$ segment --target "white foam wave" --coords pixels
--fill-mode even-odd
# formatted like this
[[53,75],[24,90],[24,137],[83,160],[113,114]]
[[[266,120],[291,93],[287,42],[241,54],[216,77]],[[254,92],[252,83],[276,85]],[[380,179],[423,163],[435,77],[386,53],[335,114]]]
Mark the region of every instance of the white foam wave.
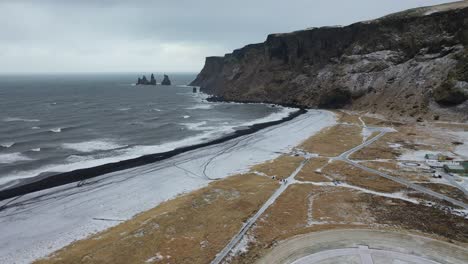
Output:
[[196,106],[185,108],[188,110],[206,110],[211,109],[213,108],[213,104],[199,104],[195,105]]
[[132,109],[133,108],[126,107],[124,108],[120,108],[116,110],[120,111],[128,111]]
[[153,108],[153,111],[156,111],[159,112],[163,110],[157,108]]
[[183,118],[186,119],[190,118],[190,116],[188,115],[184,115]]
[[62,148],[75,150],[81,152],[90,152],[102,150],[111,150],[126,147],[126,145],[122,145],[112,142],[108,140],[94,140],[90,141],[74,143],[66,143],[62,144]]
[[5,148],[9,148],[15,144],[15,142],[6,142],[1,144],[0,145],[1,147]]
[[38,122],[41,120],[37,119],[31,119],[15,117],[8,117],[3,119],[4,122],[19,122],[17,121],[26,122]]
[[208,123],[205,121],[200,121],[202,122],[190,123],[182,123],[182,125],[186,126],[189,130],[200,131],[208,130],[212,128],[210,127],[202,127]]
[[31,159],[18,152],[15,153],[1,154],[0,155],[0,163],[4,164],[8,164],[13,163],[20,161],[24,161],[31,160]]
[[31,151],[36,152],[40,152],[41,150],[41,148],[34,148],[32,149],[31,150]]
[[36,130],[41,128],[37,126],[36,126],[31,128],[31,129]]
[[60,128],[55,128],[48,130],[51,132],[58,133],[59,133],[63,130]]
[[256,124],[270,122],[280,120],[287,117],[288,116],[292,113],[298,110],[295,108],[283,107],[278,109],[281,111],[275,112],[265,117],[251,121],[243,123],[242,126],[250,126]]

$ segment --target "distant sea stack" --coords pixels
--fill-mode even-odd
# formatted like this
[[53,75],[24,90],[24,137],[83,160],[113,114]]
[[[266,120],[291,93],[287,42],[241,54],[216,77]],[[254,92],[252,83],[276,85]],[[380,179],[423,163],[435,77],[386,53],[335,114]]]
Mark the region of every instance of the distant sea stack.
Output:
[[146,76],[142,75],[144,76],[142,78],[138,78],[137,83],[135,84],[140,85],[156,85],[157,83],[156,78],[155,80],[154,74],[151,74],[150,80],[148,81],[146,77]]
[[162,82],[161,81],[161,85],[167,85],[167,86],[171,85],[171,82],[168,75],[164,75],[164,78]]
[[464,121],[468,119],[468,0],[443,5],[413,9],[390,15],[375,20],[356,23],[348,26],[314,28],[283,34],[270,34],[264,43],[248,45],[222,57],[208,57],[202,70],[190,86],[200,86],[202,91],[227,101],[262,102],[299,105],[314,108],[341,108],[381,114],[391,118],[422,120],[449,120]]

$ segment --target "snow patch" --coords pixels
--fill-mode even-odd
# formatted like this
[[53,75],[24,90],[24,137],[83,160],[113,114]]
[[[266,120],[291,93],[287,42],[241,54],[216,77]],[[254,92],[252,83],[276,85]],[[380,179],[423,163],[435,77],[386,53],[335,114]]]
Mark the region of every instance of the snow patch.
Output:
[[451,134],[455,136],[461,142],[463,142],[463,144],[456,147],[454,151],[455,153],[464,159],[468,159],[468,131],[464,131],[462,132],[452,132]]

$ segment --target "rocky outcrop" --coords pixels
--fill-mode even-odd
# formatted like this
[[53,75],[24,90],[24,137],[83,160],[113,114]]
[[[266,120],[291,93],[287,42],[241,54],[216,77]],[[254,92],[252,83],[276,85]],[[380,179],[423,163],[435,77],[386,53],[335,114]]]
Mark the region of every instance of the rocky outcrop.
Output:
[[146,76],[141,77],[143,78],[138,78],[137,83],[135,84],[140,85],[155,85],[157,84],[156,80],[154,76],[154,74],[151,74],[150,80],[148,81],[146,77]]
[[191,85],[200,86],[202,91],[230,101],[268,102],[325,108],[344,108],[384,114],[391,117],[411,117],[415,119],[447,119],[468,120],[468,1],[451,4],[410,10],[371,21],[362,22],[343,27],[331,27],[315,28],[284,34],[270,34],[264,43],[249,45],[223,57],[208,57],[202,70]]
[[156,85],[157,84],[156,80],[153,73],[152,75],[151,73],[151,78],[149,84],[152,85]]
[[135,84],[140,85],[156,85],[156,79],[154,78],[154,74],[151,74],[151,78],[148,82],[148,78],[147,80],[145,75],[144,74],[142,78],[138,78],[137,83]]
[[167,86],[171,85],[171,82],[168,75],[164,75],[164,78],[162,82],[161,81],[161,85],[169,85]]

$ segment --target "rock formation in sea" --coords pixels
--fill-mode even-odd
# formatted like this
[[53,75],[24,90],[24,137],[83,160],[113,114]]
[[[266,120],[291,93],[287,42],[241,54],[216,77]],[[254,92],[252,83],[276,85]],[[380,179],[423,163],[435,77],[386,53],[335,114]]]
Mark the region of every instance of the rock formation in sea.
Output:
[[156,80],[153,73],[152,75],[151,73],[151,76],[149,84],[152,85],[156,85],[157,84]]
[[171,82],[168,76],[169,75],[164,75],[164,78],[162,82],[161,81],[161,85],[171,85]]
[[152,75],[151,73],[151,77],[149,82],[144,74],[142,78],[138,78],[137,83],[135,84],[140,85],[155,85],[157,84],[156,80],[153,73]]
[[386,16],[375,20],[356,23],[348,26],[313,28],[289,33],[269,35],[265,42],[246,46],[222,57],[208,57],[202,70],[191,85],[201,87],[201,91],[214,95],[225,100],[292,104],[315,108],[343,108],[383,114],[393,118],[410,118],[422,120],[444,119],[449,120],[468,120],[468,0],[444,5],[414,9]]

